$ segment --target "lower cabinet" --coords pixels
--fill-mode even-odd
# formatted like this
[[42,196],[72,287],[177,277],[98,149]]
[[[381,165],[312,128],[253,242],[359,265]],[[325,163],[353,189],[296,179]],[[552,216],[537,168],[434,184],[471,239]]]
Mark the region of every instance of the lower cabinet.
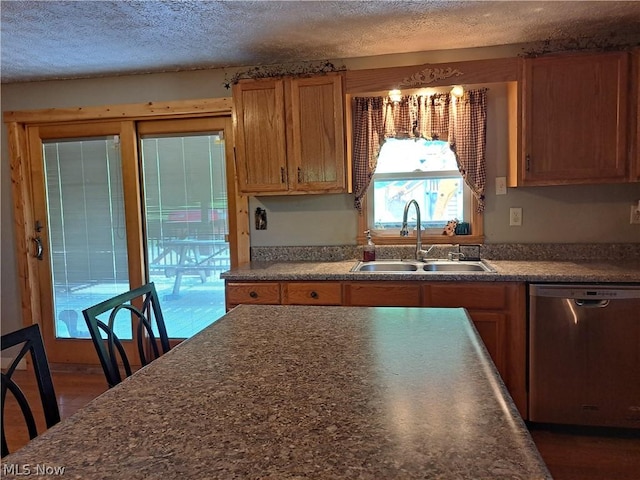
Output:
[[417,307],[421,306],[421,285],[413,283],[391,282],[378,281],[380,282],[354,282],[344,284],[345,300],[345,305],[354,306],[394,306]]
[[228,283],[227,281],[225,291],[226,306],[228,310],[239,304],[281,304],[280,289],[280,284],[276,282],[264,282]]
[[434,307],[462,307],[466,308],[493,361],[523,418],[527,419],[526,364],[526,287],[525,283],[499,282],[491,283],[483,282],[435,282],[423,284],[423,306]]
[[340,283],[332,282],[289,282],[281,284],[282,303],[290,305],[342,305],[342,288]]
[[398,282],[381,280],[377,281],[338,282],[326,281],[315,282],[293,281],[274,282],[270,281],[250,282],[226,281],[226,304],[228,310],[242,303],[259,304],[312,305],[374,306],[434,307],[461,307],[466,308],[484,344],[523,418],[527,419],[526,374],[526,288],[524,283],[502,282]]

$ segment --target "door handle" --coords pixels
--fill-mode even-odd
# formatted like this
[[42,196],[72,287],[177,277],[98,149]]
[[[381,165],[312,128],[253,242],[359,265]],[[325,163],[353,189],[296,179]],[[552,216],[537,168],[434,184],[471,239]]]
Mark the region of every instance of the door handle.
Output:
[[35,236],[37,237],[32,237],[32,240],[35,242],[36,246],[36,252],[34,256],[36,258],[39,260],[43,260],[43,246],[42,241],[40,236]]
[[609,305],[609,299],[599,300],[579,299],[575,299],[574,302],[577,306],[581,307],[590,308],[603,308]]

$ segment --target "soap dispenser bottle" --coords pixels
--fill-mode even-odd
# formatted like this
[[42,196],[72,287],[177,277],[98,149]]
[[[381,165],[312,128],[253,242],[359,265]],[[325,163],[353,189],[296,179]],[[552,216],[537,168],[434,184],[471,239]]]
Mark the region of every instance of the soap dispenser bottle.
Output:
[[375,245],[372,240],[370,230],[364,232],[367,236],[367,242],[363,248],[363,261],[367,262],[370,261],[374,261],[376,257]]

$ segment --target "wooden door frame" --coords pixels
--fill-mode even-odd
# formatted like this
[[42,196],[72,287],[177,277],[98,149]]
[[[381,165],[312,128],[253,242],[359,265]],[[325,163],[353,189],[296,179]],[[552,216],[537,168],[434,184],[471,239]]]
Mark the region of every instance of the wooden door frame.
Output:
[[[117,135],[120,139],[120,155],[126,227],[127,234],[128,270],[129,282],[132,288],[142,285],[145,281],[144,253],[139,240],[142,236],[141,196],[136,141],[135,123],[129,120],[96,122],[85,124],[70,123],[43,125],[32,125],[27,127],[28,158],[33,216],[40,226],[39,231],[32,234],[40,236],[43,249],[42,261],[36,262],[38,289],[40,299],[39,322],[50,361],[58,363],[69,363],[90,364],[96,362],[94,346],[85,339],[67,338],[57,340],[54,306],[49,300],[43,301],[54,289],[51,265],[51,252],[46,247],[50,245],[45,179],[43,147],[44,141],[51,139],[105,137]],[[133,358],[134,351],[131,342],[124,342],[129,358]]]
[[[14,206],[14,225],[16,244],[16,259],[18,279],[20,285],[22,322],[26,326],[36,323],[42,325],[42,308],[40,300],[43,291],[38,272],[38,261],[35,257],[33,244],[35,228],[33,187],[31,170],[32,166],[27,131],[29,127],[83,123],[117,121],[127,125],[126,135],[120,140],[126,142],[136,141],[136,132],[132,127],[136,121],[159,119],[185,119],[203,117],[231,117],[232,107],[231,98],[226,98],[132,104],[22,111],[6,111],[2,119],[7,126],[13,200]],[[229,241],[232,246],[231,265],[236,266],[249,262],[250,252],[248,197],[238,195],[233,149],[234,143],[232,138],[227,138],[225,154],[229,203]],[[129,272],[142,280],[142,265],[139,273]],[[232,128],[226,133],[232,137]]]

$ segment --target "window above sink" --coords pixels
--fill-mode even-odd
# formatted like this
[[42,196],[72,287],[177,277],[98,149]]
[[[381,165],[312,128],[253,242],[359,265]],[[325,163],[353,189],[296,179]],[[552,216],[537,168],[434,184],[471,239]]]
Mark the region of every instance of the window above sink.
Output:
[[[381,149],[376,170],[371,185],[372,208],[368,208],[369,228],[374,234],[383,234],[390,229],[397,234],[402,224],[402,212],[407,202],[414,199],[418,202],[422,215],[423,235],[440,235],[448,221],[455,218],[468,223],[472,206],[470,189],[466,185],[459,171],[454,153],[446,141],[419,139],[388,139]],[[416,219],[409,220],[409,228],[417,228]]]
[[[464,91],[462,99],[448,93],[451,87],[403,90],[399,102],[379,91],[380,97],[354,97],[350,105],[358,119],[356,139],[365,137],[374,142],[368,151],[368,176],[366,181],[356,175],[354,179],[355,206],[360,210],[357,241],[361,244],[367,241],[361,232],[370,230],[374,243],[381,245],[403,245],[415,242],[416,218],[409,218],[409,229],[415,233],[404,238],[400,234],[403,206],[415,199],[423,213],[421,225],[424,242],[434,244],[451,242],[442,232],[449,221],[457,220],[456,244],[478,244],[484,241],[482,210],[484,197],[482,193],[484,178],[484,151],[479,148],[472,131],[482,124],[482,117],[459,112],[456,106],[471,102],[482,110],[479,99],[484,98],[484,88],[468,85],[475,90]],[[363,169],[362,159],[365,155],[354,146],[354,168]],[[449,121],[448,108],[467,119],[452,126]],[[362,116],[383,122],[372,130]],[[375,100],[382,100],[381,114],[377,112]],[[363,107],[365,101],[370,101],[374,112]],[[375,132],[381,135],[379,143],[375,141]],[[478,161],[469,161],[477,157]]]

